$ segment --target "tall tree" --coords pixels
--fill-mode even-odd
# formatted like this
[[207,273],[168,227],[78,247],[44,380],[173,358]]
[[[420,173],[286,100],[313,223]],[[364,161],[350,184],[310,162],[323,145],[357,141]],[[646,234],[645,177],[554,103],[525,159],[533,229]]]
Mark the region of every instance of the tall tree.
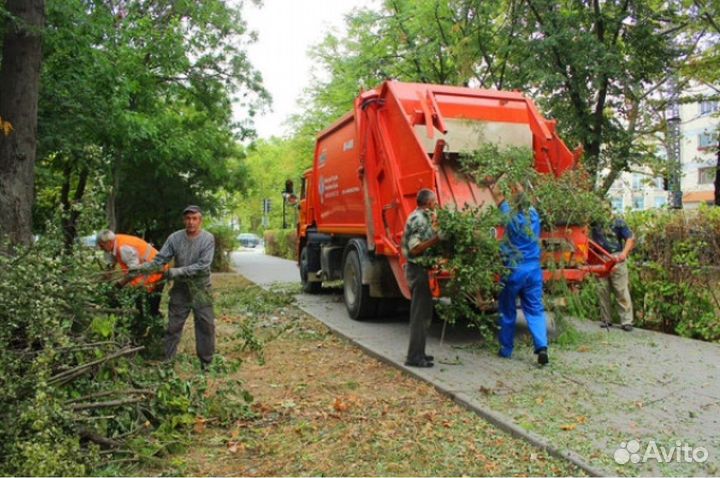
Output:
[[31,241],[32,212],[37,135],[37,110],[42,58],[42,36],[45,19],[45,0],[7,0],[0,70],[0,118],[12,125],[12,132],[7,127],[0,136],[0,218],[0,239],[7,236],[13,244],[27,243]]
[[[121,231],[143,234],[159,242],[177,225],[179,210],[190,201],[212,208],[215,202],[213,192],[224,186],[240,188],[244,181],[237,139],[252,136],[252,113],[269,98],[258,73],[248,61],[243,48],[253,37],[236,9],[227,1],[175,2],[140,0],[56,0],[49,5],[46,65],[40,107],[41,154],[39,196],[36,218],[38,228],[60,208],[68,247],[77,235],[82,203],[105,199],[109,218],[106,224]],[[235,95],[246,108],[248,121],[234,125],[231,104]]]
[[[654,158],[651,147],[638,139],[655,135],[663,126],[657,120],[663,104],[657,101],[658,92],[667,79],[669,68],[687,60],[705,33],[689,29],[691,13],[688,9],[653,0],[592,0],[585,2],[565,0],[500,0],[492,2],[477,0],[385,0],[379,10],[358,10],[348,17],[348,34],[343,39],[330,35],[315,50],[316,59],[330,72],[330,79],[318,82],[309,95],[317,111],[325,112],[347,109],[360,84],[372,86],[389,77],[403,80],[520,90],[534,97],[548,116],[556,118],[563,137],[571,144],[581,143],[585,150],[585,163],[601,191],[607,190],[619,173]],[[312,121],[319,116],[308,113],[305,119]]]

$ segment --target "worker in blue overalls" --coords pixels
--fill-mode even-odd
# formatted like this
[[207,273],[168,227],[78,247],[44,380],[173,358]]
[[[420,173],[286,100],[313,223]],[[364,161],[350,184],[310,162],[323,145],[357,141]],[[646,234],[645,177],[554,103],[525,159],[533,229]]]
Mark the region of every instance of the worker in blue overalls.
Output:
[[522,308],[534,343],[534,350],[538,357],[538,362],[541,366],[549,363],[546,319],[543,301],[543,276],[541,266],[540,234],[541,230],[540,218],[536,209],[531,205],[521,184],[511,187],[511,206],[508,202],[495,182],[489,188],[498,207],[507,220],[504,237],[501,243],[501,253],[509,274],[502,280],[503,288],[499,298],[500,320],[500,332],[499,337],[500,345],[499,356],[507,358],[511,357],[513,351],[517,317],[516,302],[520,296]]

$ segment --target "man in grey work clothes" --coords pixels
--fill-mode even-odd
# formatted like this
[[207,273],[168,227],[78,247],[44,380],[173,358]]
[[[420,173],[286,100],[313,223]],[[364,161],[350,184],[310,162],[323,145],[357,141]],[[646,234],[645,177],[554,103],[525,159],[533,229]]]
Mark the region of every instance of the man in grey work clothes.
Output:
[[433,357],[425,353],[427,330],[432,319],[433,311],[433,301],[427,269],[418,263],[418,259],[423,256],[428,249],[439,242],[440,238],[434,230],[434,210],[437,205],[436,195],[431,189],[421,189],[417,195],[416,202],[418,207],[411,213],[406,222],[402,242],[402,253],[407,259],[405,272],[412,295],[410,314],[410,338],[407,357],[405,365],[415,367],[433,367]]
[[206,369],[212,361],[215,348],[215,320],[211,294],[210,269],[214,253],[215,240],[212,234],[202,229],[202,211],[198,206],[190,205],[183,210],[184,229],[172,233],[154,259],[140,268],[141,271],[154,270],[175,259],[174,266],[167,271],[166,278],[173,281],[173,286],[170,292],[169,313],[169,321],[165,341],[165,349],[166,361],[175,358],[185,322],[191,310],[193,311],[196,340],[196,351],[201,363],[201,369]]

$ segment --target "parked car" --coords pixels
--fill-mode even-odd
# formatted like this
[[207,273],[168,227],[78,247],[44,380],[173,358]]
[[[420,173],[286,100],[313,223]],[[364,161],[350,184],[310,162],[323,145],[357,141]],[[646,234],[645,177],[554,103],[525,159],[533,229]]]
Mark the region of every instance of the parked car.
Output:
[[254,248],[261,243],[261,238],[255,234],[249,233],[240,233],[237,238],[238,241],[243,247]]

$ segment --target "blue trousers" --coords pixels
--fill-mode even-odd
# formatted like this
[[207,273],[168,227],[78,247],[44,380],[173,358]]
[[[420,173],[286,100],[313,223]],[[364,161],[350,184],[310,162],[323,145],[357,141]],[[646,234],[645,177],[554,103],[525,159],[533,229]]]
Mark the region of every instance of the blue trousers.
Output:
[[541,266],[538,261],[518,264],[503,282],[504,286],[499,298],[500,318],[500,355],[504,357],[510,357],[513,351],[517,317],[516,302],[518,295],[521,300],[521,304],[534,344],[535,353],[548,347],[546,319],[543,302],[543,282]]

